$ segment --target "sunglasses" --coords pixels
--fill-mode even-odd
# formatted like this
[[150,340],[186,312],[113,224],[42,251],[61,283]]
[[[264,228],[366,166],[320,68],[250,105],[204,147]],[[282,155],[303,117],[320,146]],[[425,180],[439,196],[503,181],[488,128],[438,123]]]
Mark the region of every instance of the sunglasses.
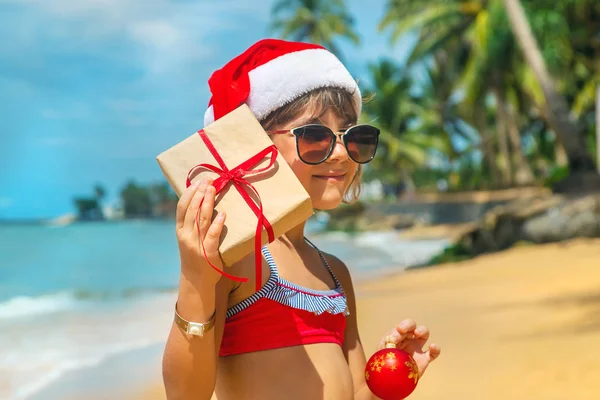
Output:
[[353,126],[344,131],[341,131],[336,134],[326,126],[318,124],[309,124],[287,130],[278,130],[268,131],[269,134],[284,134],[289,133],[295,136],[298,155],[303,163],[314,165],[322,163],[329,158],[335,147],[337,136],[341,138],[344,145],[350,158],[357,163],[362,164],[368,163],[374,158],[378,144],[380,129],[369,125],[359,125]]

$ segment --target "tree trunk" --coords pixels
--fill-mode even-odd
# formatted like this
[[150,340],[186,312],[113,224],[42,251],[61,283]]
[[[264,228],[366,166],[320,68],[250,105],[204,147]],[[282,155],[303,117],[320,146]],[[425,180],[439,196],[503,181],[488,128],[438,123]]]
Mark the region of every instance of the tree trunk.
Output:
[[479,132],[482,144],[481,149],[483,156],[483,162],[488,164],[491,181],[491,187],[493,188],[497,186],[500,181],[500,175],[496,163],[494,151],[494,144],[491,135],[487,126],[486,113],[484,106],[482,109],[476,110],[474,111],[475,115],[475,121],[476,127]]
[[499,152],[501,157],[499,164],[501,169],[502,177],[502,187],[508,187],[512,186],[513,180],[512,162],[508,144],[507,129],[506,116],[502,111],[502,107],[499,105],[502,103],[501,98],[497,93],[499,90],[495,88],[496,98],[496,128]]
[[507,100],[503,89],[499,88],[496,92],[498,113],[499,117],[505,121],[505,127],[508,133],[508,137],[510,141],[516,169],[515,174],[515,181],[517,185],[524,186],[533,184],[534,180],[533,173],[523,152],[520,133],[519,130],[515,115],[509,111],[509,107],[507,107]]
[[596,160],[598,172],[600,173],[600,84],[597,89],[596,108],[596,150],[597,156]]
[[568,157],[571,173],[595,171],[593,160],[586,150],[583,138],[583,129],[575,122],[570,119],[568,106],[563,96],[558,93],[547,69],[538,45],[530,27],[520,0],[503,0],[513,33],[517,40],[527,62],[534,72],[544,92],[546,113],[550,127],[554,130],[559,140],[563,145]]

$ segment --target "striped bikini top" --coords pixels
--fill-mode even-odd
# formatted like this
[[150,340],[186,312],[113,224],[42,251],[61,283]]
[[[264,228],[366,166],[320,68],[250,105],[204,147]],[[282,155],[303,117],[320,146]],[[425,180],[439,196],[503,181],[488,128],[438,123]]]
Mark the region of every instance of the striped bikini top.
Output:
[[317,250],[322,262],[335,282],[335,288],[331,290],[313,290],[292,283],[279,276],[275,262],[266,246],[262,248],[262,253],[270,269],[270,277],[259,291],[227,310],[225,325],[219,355],[225,356],[292,346],[319,343],[334,343],[342,345],[348,312],[346,296],[340,283],[322,253],[309,240],[304,239]]

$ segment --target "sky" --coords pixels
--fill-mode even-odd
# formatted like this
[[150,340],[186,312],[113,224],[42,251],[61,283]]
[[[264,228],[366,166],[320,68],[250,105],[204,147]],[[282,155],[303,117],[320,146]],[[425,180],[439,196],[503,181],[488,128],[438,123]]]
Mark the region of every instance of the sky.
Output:
[[[269,30],[273,0],[250,1],[246,0],[0,0],[0,170],[0,219],[27,219],[52,218],[75,212],[72,197],[93,195],[93,185],[99,183],[107,189],[106,205],[117,203],[121,188],[130,180],[143,184],[165,181],[156,160],[158,154],[202,128],[204,112],[209,99],[207,80],[213,72],[261,38],[278,36]],[[411,47],[408,39],[391,45],[388,32],[380,33],[377,27],[384,13],[385,0],[347,0],[348,11],[356,18],[355,28],[361,38],[359,47],[344,41],[338,42],[350,70],[360,82],[368,82],[367,65],[384,56],[403,61]]]

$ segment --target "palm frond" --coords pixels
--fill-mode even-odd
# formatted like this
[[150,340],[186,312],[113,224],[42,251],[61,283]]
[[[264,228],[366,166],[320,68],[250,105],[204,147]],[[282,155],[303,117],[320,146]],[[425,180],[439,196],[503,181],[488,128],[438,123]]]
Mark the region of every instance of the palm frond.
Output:
[[572,113],[578,118],[585,112],[593,108],[597,100],[597,89],[600,84],[600,73],[599,73],[588,80],[581,90],[577,94],[575,98],[574,103],[572,110]]

